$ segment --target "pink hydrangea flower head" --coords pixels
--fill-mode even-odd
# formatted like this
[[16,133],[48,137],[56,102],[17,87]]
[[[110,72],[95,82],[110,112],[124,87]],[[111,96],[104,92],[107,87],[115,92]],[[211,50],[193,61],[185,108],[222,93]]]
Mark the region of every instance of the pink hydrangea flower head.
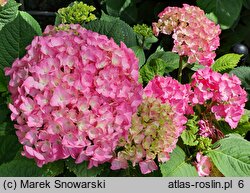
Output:
[[167,7],[158,15],[159,19],[157,23],[155,21],[153,24],[153,30],[155,35],[157,36],[161,33],[170,35],[173,34],[172,36],[174,40],[174,46],[172,51],[177,53],[181,56],[188,56],[188,63],[193,63],[198,62],[203,65],[207,66],[211,66],[213,62],[216,55],[214,51],[218,48],[219,44],[219,35],[221,32],[220,27],[208,19],[205,14],[203,10],[198,7],[184,4],[182,8],[176,7]]
[[198,104],[199,105],[205,105],[208,111],[214,113],[215,118],[218,120],[223,119],[229,124],[231,128],[236,128],[241,117],[244,113],[245,102],[247,101],[247,94],[245,90],[240,87],[241,81],[234,75],[230,76],[230,75],[226,73],[222,75],[221,73],[215,72],[211,69],[207,67],[208,68],[201,69],[194,73],[192,77],[191,87],[193,88],[193,94],[191,95],[191,99],[194,106]]
[[[176,95],[177,100],[179,96],[187,91],[185,85],[182,85],[176,81],[169,77],[157,77],[149,82],[149,87],[144,88],[144,96],[142,104],[138,107],[138,112],[133,115],[132,121],[132,125],[129,131],[128,139],[124,139],[119,145],[124,149],[118,152],[117,158],[113,160],[111,168],[115,170],[128,167],[126,161],[124,160],[131,161],[133,165],[139,164],[142,173],[146,174],[158,169],[154,159],[157,158],[159,162],[167,162],[170,158],[170,154],[176,146],[178,139],[185,127],[187,120],[184,114],[186,110],[185,104],[176,105],[178,101],[175,104],[174,99]],[[164,82],[169,83],[173,84],[168,86],[175,89],[169,90],[164,87],[160,87],[158,81]],[[163,96],[163,92],[169,92],[168,95]],[[176,92],[177,88],[181,89],[180,93]],[[180,87],[176,87],[178,83]],[[155,87],[155,91],[151,89]]]
[[208,176],[209,176],[210,173],[212,168],[212,164],[208,156],[203,156],[201,152],[199,152],[196,154],[196,158],[197,162],[194,163],[199,176],[201,177]]
[[131,126],[131,120],[132,116],[136,111],[142,100],[142,86],[138,81],[138,62],[132,50],[128,48],[123,43],[119,46],[112,40],[103,35],[87,30],[78,25],[62,25],[58,27],[47,26],[42,37],[35,37],[31,44],[27,48],[27,54],[21,59],[17,59],[13,64],[11,68],[6,68],[5,73],[10,76],[9,89],[12,95],[13,103],[8,106],[12,112],[11,119],[17,121],[16,128],[20,143],[24,146],[24,150],[23,155],[29,158],[34,158],[39,166],[57,160],[66,158],[70,156],[76,160],[76,163],[80,163],[86,160],[89,161],[89,167],[95,166],[111,160],[113,153],[121,137],[125,138],[128,134],[128,130]]
[[189,97],[192,93],[191,88],[189,84],[183,85],[181,84],[176,80],[170,77],[163,77],[157,76],[149,82],[147,86],[144,89],[144,94],[147,96],[152,96],[159,99],[164,103],[168,103],[170,104],[172,108],[174,108],[177,113],[182,114],[191,114],[194,112],[189,104]]

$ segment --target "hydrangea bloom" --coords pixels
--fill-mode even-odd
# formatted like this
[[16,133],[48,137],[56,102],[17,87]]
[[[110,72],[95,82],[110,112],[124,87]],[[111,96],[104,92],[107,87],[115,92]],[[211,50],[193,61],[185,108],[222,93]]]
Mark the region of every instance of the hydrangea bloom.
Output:
[[194,91],[192,97],[191,95],[193,105],[199,104],[205,106],[208,111],[203,113],[211,112],[214,113],[215,118],[218,120],[224,118],[227,123],[232,127],[230,128],[236,128],[241,117],[244,113],[244,107],[247,100],[247,94],[245,90],[240,87],[241,81],[234,75],[230,76],[230,75],[226,73],[222,75],[222,74],[212,71],[209,67],[202,69],[198,70],[192,77],[191,85]]
[[208,19],[205,14],[203,10],[198,7],[185,4],[184,3],[183,8],[173,7],[167,7],[158,15],[159,19],[157,23],[155,21],[153,24],[153,30],[155,35],[158,36],[159,33],[167,34],[169,35],[173,33],[172,38],[173,36],[174,42],[174,46],[172,51],[177,53],[182,56],[188,56],[188,63],[193,63],[198,62],[203,65],[210,66],[213,62],[216,55],[214,51],[219,45],[219,35],[221,32],[220,27]]
[[125,168],[128,166],[127,160],[131,161],[133,165],[139,164],[142,173],[145,174],[149,173],[158,168],[154,160],[157,156],[159,162],[165,162],[170,159],[170,154],[176,146],[178,139],[185,127],[184,124],[188,121],[184,115],[187,107],[187,100],[178,100],[178,99],[182,93],[185,98],[188,89],[186,85],[182,85],[175,80],[169,77],[166,78],[162,77],[157,77],[151,80],[146,88],[143,101],[139,108],[138,113],[133,115],[132,122],[132,126],[129,132],[128,139],[120,142],[120,146],[125,148],[123,150],[118,152],[118,156],[112,162],[111,169],[116,170],[116,169]]
[[[12,67],[5,70],[6,74],[10,76],[9,89],[12,95],[13,103],[8,106],[12,112],[11,119],[17,121],[16,128],[20,143],[23,145],[24,149],[23,155],[29,158],[34,158],[39,166],[57,160],[66,158],[70,156],[76,160],[76,163],[80,163],[85,160],[89,160],[89,167],[95,166],[110,160],[120,138],[127,136],[131,123],[132,116],[136,111],[142,99],[142,87],[138,80],[138,62],[132,50],[127,48],[122,42],[120,47],[113,40],[109,40],[106,36],[86,30],[79,25],[71,25],[67,27],[63,25],[56,28],[51,26],[47,27],[42,37],[35,37],[30,46],[27,47],[27,53],[22,59],[18,59],[13,63]],[[58,30],[65,28],[66,31]]]
[[197,162],[195,162],[195,166],[199,176],[201,177],[208,176],[209,176],[210,172],[211,172],[212,164],[208,156],[203,156],[201,152],[199,152],[196,154],[196,158]]

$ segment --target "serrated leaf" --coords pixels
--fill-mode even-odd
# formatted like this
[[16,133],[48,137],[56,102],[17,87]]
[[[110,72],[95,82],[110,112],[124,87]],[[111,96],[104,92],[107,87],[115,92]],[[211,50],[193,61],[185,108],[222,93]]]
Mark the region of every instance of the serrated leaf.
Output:
[[44,165],[42,168],[38,167],[33,159],[28,159],[24,157],[18,156],[15,159],[7,163],[0,165],[0,176],[3,177],[51,177],[56,176],[62,173],[64,168],[64,165],[62,161],[58,161]]
[[98,175],[102,172],[104,166],[102,165],[101,165],[98,167],[93,167],[90,169],[88,169],[88,163],[89,162],[85,161],[82,163],[78,164],[77,165],[73,159],[67,159],[65,162],[67,167],[71,172],[75,173],[77,177],[94,177]]
[[166,73],[167,73],[171,72],[179,67],[179,55],[172,52],[168,52],[160,51],[151,55],[148,59],[145,65],[142,66],[140,70],[140,74],[144,83],[147,83],[153,78],[157,75],[162,76]]
[[230,54],[223,55],[222,57],[218,58],[212,66],[212,68],[214,71],[221,72],[227,72],[231,70],[236,67],[240,60],[242,56],[242,55],[230,53]]
[[139,61],[139,67],[143,66],[145,62],[146,59],[145,56],[143,48],[142,48],[138,46],[135,46],[131,48],[134,52]]
[[234,74],[241,80],[241,84],[245,89],[248,94],[248,102],[246,104],[246,108],[249,109],[250,109],[250,67],[243,66],[235,68],[231,72],[230,70],[230,74]]
[[219,170],[225,177],[241,177],[246,176],[244,177],[250,176],[250,142],[244,139],[239,135],[233,134],[231,134],[226,137],[225,138],[218,141],[213,145],[213,150],[209,151],[208,155],[212,160],[215,165]]
[[116,43],[119,44],[120,44],[121,41],[125,43],[127,46],[128,47],[132,47],[137,45],[136,36],[132,28],[127,24],[123,21],[117,18],[111,19],[110,17],[110,21],[102,20],[96,20],[89,23],[85,25],[86,28],[93,31],[103,34],[109,37],[109,38],[113,38]]
[[184,144],[187,145],[192,146],[196,146],[198,144],[197,137],[197,133],[199,130],[198,124],[196,118],[197,120],[197,116],[195,116],[188,120],[188,121],[186,125],[187,125],[187,127],[183,132],[181,135],[181,137],[183,141]]
[[3,163],[5,163],[12,160],[13,159],[20,148],[21,147],[18,141],[17,136],[13,135],[9,135],[5,136],[0,136],[0,166]]
[[238,1],[232,0],[197,0],[197,5],[207,13],[213,13],[217,18],[220,25],[222,29],[229,29],[234,23],[237,19],[239,17],[242,6],[242,0],[236,0]]
[[41,35],[41,29],[39,25],[35,19],[32,16],[25,12],[19,11],[19,12],[16,18],[11,22],[5,25],[4,27],[0,32],[0,69],[2,69],[7,66],[11,66],[11,65],[16,58],[20,58],[25,54],[25,50],[26,46],[30,44],[35,35]]
[[177,146],[171,154],[170,156],[170,160],[165,163],[161,164],[160,165],[160,169],[164,177],[193,177],[198,176],[198,174],[194,166],[185,162],[186,156],[184,151],[178,146]]
[[0,30],[8,23],[14,20],[17,15],[18,11],[18,7],[21,5],[17,3],[17,2],[13,0],[9,0],[6,5],[2,7],[1,5],[0,8]]

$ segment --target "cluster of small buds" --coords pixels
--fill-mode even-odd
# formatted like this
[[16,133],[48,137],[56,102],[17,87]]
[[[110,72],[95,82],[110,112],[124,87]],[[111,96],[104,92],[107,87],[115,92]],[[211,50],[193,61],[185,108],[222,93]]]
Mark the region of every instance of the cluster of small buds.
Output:
[[66,27],[67,31],[62,31],[64,24],[57,28],[50,26],[46,28],[42,37],[35,37],[31,44],[27,48],[27,54],[21,59],[17,59],[13,64],[11,68],[6,68],[5,73],[10,76],[9,89],[13,102],[8,106],[12,112],[11,118],[18,122],[15,126],[19,140],[24,148],[23,155],[29,158],[34,158],[39,166],[61,159],[69,157],[76,159],[76,163],[80,163],[84,161],[89,161],[89,167],[95,166],[111,160],[114,151],[121,137],[126,137],[131,126],[131,119],[133,114],[137,111],[137,107],[141,104],[143,90],[142,86],[138,81],[138,62],[132,50],[128,48],[123,43],[119,46],[112,40],[103,35],[87,30],[78,25],[72,24]]
[[140,105],[137,113],[133,115],[132,122],[132,126],[129,131],[129,135],[127,140],[125,139],[120,143],[120,147],[123,147],[123,150],[119,151],[116,158],[112,161],[111,169],[115,170],[128,167],[127,161],[131,161],[133,165],[139,164],[142,173],[146,174],[158,169],[154,159],[158,158],[158,162],[165,162],[170,159],[170,153],[175,149],[178,139],[185,127],[187,120],[184,115],[188,104],[186,100],[178,101],[178,99],[183,93],[185,97],[187,90],[186,85],[182,85],[175,80],[169,77],[156,77],[152,80],[151,80],[144,90],[144,96],[142,104]]
[[58,15],[61,20],[62,23],[65,24],[82,24],[85,22],[89,22],[94,20],[97,19],[95,15],[92,12],[96,10],[97,9],[93,6],[87,6],[89,5],[82,3],[84,2],[78,2],[76,1],[72,3],[74,4],[67,6],[69,7],[59,9],[58,11]]
[[150,27],[145,24],[138,24],[133,27],[133,31],[137,34],[142,36],[146,38],[148,37],[152,37],[154,35],[151,27]]
[[216,55],[214,51],[218,48],[219,44],[219,36],[221,32],[219,25],[215,25],[215,23],[209,20],[206,16],[203,10],[198,7],[185,4],[184,3],[183,8],[175,7],[167,7],[158,15],[159,19],[157,23],[155,21],[153,24],[153,30],[155,35],[157,36],[161,33],[169,35],[173,33],[172,38],[173,36],[174,42],[174,46],[172,51],[177,53],[181,56],[188,56],[188,63],[193,63],[198,62],[203,65],[207,66],[211,66],[213,62]]
[[202,105],[206,107],[206,112],[212,112],[216,120],[220,120],[223,119],[229,124],[232,129],[236,128],[241,118],[244,113],[245,102],[247,101],[247,94],[245,90],[240,87],[241,82],[238,77],[234,75],[230,76],[228,73],[222,74],[212,71],[212,69],[207,67],[208,68],[201,69],[194,73],[192,77],[191,87],[193,88],[193,93],[191,96],[192,103],[195,107],[195,105]]

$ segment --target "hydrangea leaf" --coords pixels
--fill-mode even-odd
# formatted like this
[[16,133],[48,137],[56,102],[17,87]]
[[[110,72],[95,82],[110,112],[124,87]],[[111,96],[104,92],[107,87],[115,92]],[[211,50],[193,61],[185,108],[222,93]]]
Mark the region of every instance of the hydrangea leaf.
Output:
[[0,136],[0,166],[3,163],[5,163],[12,160],[13,159],[20,148],[20,146],[18,142],[17,136],[13,135],[9,135],[5,136]]
[[160,169],[164,177],[197,177],[198,175],[198,174],[194,166],[185,162],[186,156],[184,151],[178,146],[177,146],[171,154],[170,156],[170,160],[165,163],[161,164],[160,165]]
[[138,10],[134,2],[135,1],[129,0],[106,0],[106,9],[108,14],[112,16],[119,17],[123,20],[129,23],[136,23],[138,16]]
[[0,176],[3,177],[52,177],[57,176],[62,173],[64,169],[64,165],[63,161],[58,161],[45,165],[41,168],[39,168],[36,164],[34,160],[25,158],[26,157],[17,156],[16,158],[9,162],[0,165]]
[[8,23],[14,20],[17,15],[18,11],[18,7],[21,5],[17,3],[17,2],[13,0],[9,0],[6,5],[2,7],[1,5],[0,8],[0,30]]
[[222,29],[228,29],[233,26],[234,23],[237,19],[239,17],[242,6],[242,0],[236,0],[238,1],[232,0],[205,0],[207,1],[201,0],[197,0],[197,3],[200,8],[204,10],[205,10],[206,13],[213,13],[217,18],[218,22],[220,25]]
[[6,82],[8,82],[6,76],[5,77],[4,73],[2,69],[0,69],[0,92],[4,92],[8,91],[7,85],[9,84]]
[[243,5],[248,9],[250,9],[250,0],[243,0]]
[[135,46],[131,48],[134,52],[139,61],[139,67],[143,66],[145,62],[146,59],[145,56],[143,48],[142,48],[138,46]]
[[248,102],[246,104],[246,108],[249,109],[250,109],[250,67],[243,66],[235,68],[231,72],[230,70],[230,74],[234,74],[241,80],[241,84],[245,89],[248,94]]
[[67,167],[71,172],[75,173],[77,177],[94,177],[100,174],[102,171],[104,167],[104,165],[100,165],[99,167],[94,167],[90,169],[88,169],[88,163],[89,162],[85,161],[82,163],[78,164],[77,165],[73,159],[67,159],[65,162]]
[[1,69],[7,66],[10,66],[15,59],[23,56],[25,52],[25,48],[31,41],[34,37],[36,35],[41,35],[41,29],[39,25],[35,19],[27,13],[25,12],[20,11],[15,19],[11,22],[5,25],[3,29],[0,32],[0,69]]
[[7,121],[0,123],[0,137],[3,136],[13,134],[15,134],[14,130],[15,131],[14,127],[13,122]]
[[213,149],[208,152],[208,155],[212,160],[215,165],[219,170],[225,177],[237,177],[241,176],[241,177],[245,176],[245,177],[249,176],[250,172],[250,142],[244,139],[239,135],[235,134],[231,134],[226,137],[218,141],[213,145]]
[[121,20],[117,18],[109,18],[110,21],[104,20],[96,20],[89,23],[85,25],[86,28],[93,31],[97,32],[101,34],[107,35],[109,38],[113,38],[116,43],[119,44],[120,44],[121,41],[125,43],[127,46],[128,47],[132,47],[137,45],[136,36],[133,30],[128,24]]
[[183,141],[184,144],[191,146],[196,146],[198,144],[197,137],[197,133],[199,129],[198,127],[197,120],[197,116],[194,116],[190,119],[189,119],[186,125],[187,125],[187,127],[183,132],[181,135],[181,137]]
[[230,53],[230,54],[223,55],[222,57],[218,58],[212,66],[212,69],[215,71],[223,73],[223,72],[227,72],[231,70],[236,67],[242,56],[242,55]]
[[160,51],[151,55],[148,59],[146,63],[146,64],[141,67],[140,72],[142,79],[145,84],[149,82],[151,79],[157,75],[162,76],[166,73],[167,73],[171,72],[179,67],[179,55],[172,52],[168,52]]

